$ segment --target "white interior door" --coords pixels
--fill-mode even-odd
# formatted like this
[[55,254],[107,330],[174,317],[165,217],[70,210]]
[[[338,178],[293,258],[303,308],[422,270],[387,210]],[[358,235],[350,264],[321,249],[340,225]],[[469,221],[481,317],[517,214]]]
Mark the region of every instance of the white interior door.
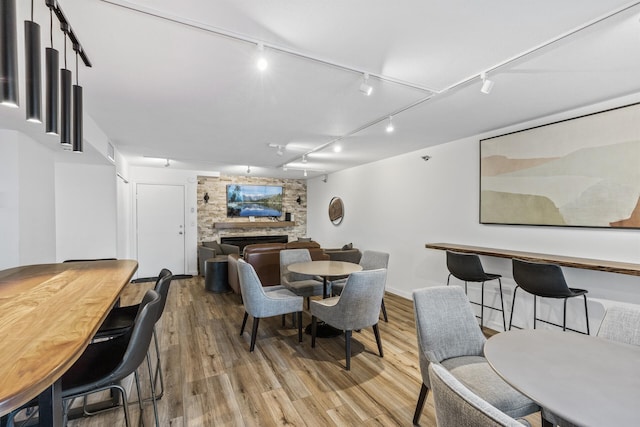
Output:
[[174,275],[185,273],[185,213],[184,186],[178,185],[144,184],[137,184],[136,189],[137,258],[139,265],[137,273],[140,278],[157,276],[162,268],[169,268]]

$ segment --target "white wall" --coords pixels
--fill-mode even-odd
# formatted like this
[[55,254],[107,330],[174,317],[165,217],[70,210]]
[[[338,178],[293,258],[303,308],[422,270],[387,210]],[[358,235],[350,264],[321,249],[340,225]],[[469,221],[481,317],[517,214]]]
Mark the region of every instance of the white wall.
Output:
[[[433,147],[329,175],[327,182],[316,179],[308,181],[308,234],[325,247],[336,247],[351,242],[358,248],[387,251],[390,255],[387,290],[410,299],[412,290],[423,287],[446,284],[447,274],[444,251],[426,249],[424,245],[429,242],[446,242],[554,254],[640,263],[640,230],[623,230],[551,227],[483,225],[478,221],[479,191],[479,139],[638,101],[639,95],[605,103]],[[565,268],[564,272],[571,287],[588,288],[590,298],[602,298],[640,304],[640,277]],[[482,257],[486,270],[504,275],[506,305],[510,306],[513,285],[510,260]],[[330,223],[327,213],[328,202],[335,196],[341,197],[346,208],[343,224],[335,226]],[[531,318],[531,296],[527,300],[527,306],[520,305],[519,293],[514,324],[526,324]],[[570,301],[568,317],[576,319],[578,328],[583,327],[584,310],[579,301]],[[555,304],[542,307],[543,316],[556,321],[562,313]],[[603,308],[595,303],[590,305],[591,317],[596,327]],[[490,326],[501,330],[497,315],[490,312]],[[426,163],[420,156],[430,154],[433,158]],[[472,300],[478,295],[470,293]]]
[[11,268],[19,265],[51,262],[55,261],[55,241],[56,237],[54,207],[54,189],[53,152],[26,136],[16,131],[0,129],[0,269]]
[[56,256],[58,263],[67,259],[116,258],[116,242],[117,238],[116,229],[116,187],[115,166],[74,163],[56,163],[55,168],[56,185],[55,192],[55,203],[57,238],[56,245]]

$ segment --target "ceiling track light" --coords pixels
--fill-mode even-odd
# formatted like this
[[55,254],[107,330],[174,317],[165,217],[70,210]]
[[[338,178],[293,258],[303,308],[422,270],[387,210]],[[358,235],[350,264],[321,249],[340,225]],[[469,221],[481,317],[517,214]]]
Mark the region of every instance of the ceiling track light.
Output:
[[303,173],[303,176],[305,177],[309,176],[308,175],[306,168]]
[[258,53],[257,56],[257,60],[256,65],[259,71],[264,71],[266,70],[268,66],[268,62],[265,56],[264,51],[264,46],[262,43],[258,43],[257,48]]
[[494,86],[494,82],[491,80],[487,78],[487,76],[486,72],[482,72],[480,76],[482,83],[481,92],[485,94],[489,94]]
[[64,33],[64,68],[60,70],[60,142],[64,149],[72,149],[71,137],[72,91],[72,75],[71,71],[67,69],[67,40],[68,24],[61,24],[61,28]]
[[170,160],[171,159],[167,158],[165,163],[164,166],[165,167],[169,167],[170,165]]
[[342,151],[342,145],[338,143],[336,143],[335,145],[334,143],[333,150],[334,152],[338,153]]
[[251,173],[251,167],[249,166],[247,166],[247,172],[246,170],[247,174],[249,174]]
[[393,116],[389,116],[388,123],[385,129],[387,133],[391,133],[394,132],[395,128],[392,119]]
[[26,120],[32,122],[41,123],[41,97],[42,93],[41,86],[41,65],[40,42],[40,26],[34,21],[33,14],[33,0],[31,0],[31,20],[24,21],[25,41],[25,69],[26,107]]
[[307,163],[307,156],[306,154],[302,156],[302,163]]
[[73,87],[73,117],[72,150],[79,153],[83,153],[83,97],[82,88],[79,84],[78,59],[79,54],[78,50],[79,46],[74,43],[74,50],[76,53],[76,83]]
[[0,72],[0,104],[15,108],[19,107],[18,84],[17,35],[16,14],[16,0],[0,0],[0,54],[2,54]]
[[371,95],[373,91],[373,87],[369,84],[368,85],[369,74],[364,72],[363,76],[363,80],[361,84],[359,89],[364,95],[369,96]]
[[51,47],[46,47],[45,62],[45,90],[46,94],[45,99],[45,131],[47,134],[58,135],[58,113],[59,91],[58,68],[59,70],[59,54],[57,50],[53,48],[53,9],[49,5],[50,17],[50,39]]

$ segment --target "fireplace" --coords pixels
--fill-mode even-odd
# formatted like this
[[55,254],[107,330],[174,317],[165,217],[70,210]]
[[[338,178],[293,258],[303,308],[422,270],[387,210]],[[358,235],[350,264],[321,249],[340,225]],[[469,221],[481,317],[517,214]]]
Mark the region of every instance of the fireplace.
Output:
[[259,236],[231,236],[221,237],[220,242],[222,243],[229,244],[240,247],[240,253],[242,253],[245,246],[252,244],[265,243],[288,243],[288,235],[261,235]]

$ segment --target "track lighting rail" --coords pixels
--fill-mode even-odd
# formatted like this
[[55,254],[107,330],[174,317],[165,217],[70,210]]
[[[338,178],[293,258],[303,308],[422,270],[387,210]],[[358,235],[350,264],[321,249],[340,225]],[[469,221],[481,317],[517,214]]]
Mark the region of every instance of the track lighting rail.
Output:
[[45,0],[46,6],[52,9],[59,21],[61,26],[61,30],[67,34],[71,41],[74,49],[79,55],[86,67],[93,67],[88,57],[76,35],[73,31],[70,24],[56,0]]

